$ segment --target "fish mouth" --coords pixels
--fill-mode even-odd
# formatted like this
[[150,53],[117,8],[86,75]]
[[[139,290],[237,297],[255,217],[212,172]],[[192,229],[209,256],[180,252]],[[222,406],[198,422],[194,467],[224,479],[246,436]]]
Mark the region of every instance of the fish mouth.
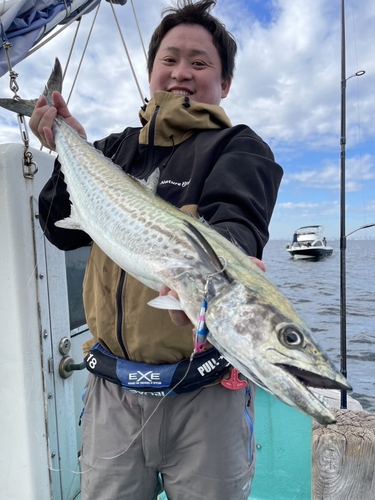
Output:
[[276,366],[286,371],[292,376],[300,381],[304,385],[307,387],[329,389],[348,390],[352,390],[352,388],[347,382],[345,383],[340,382],[340,381],[325,377],[313,372],[293,366],[286,364],[277,363]]
[[[235,357],[228,351],[229,350],[210,334],[208,339],[220,351],[225,358],[247,378],[283,402],[313,418],[322,425],[334,424],[336,420],[330,410],[328,404],[320,395],[314,393],[312,387],[321,388],[346,389],[351,390],[350,386],[342,375],[328,361],[324,360],[327,365],[321,368],[323,375],[318,374],[314,371],[304,368],[297,367],[289,363],[281,362],[279,350],[273,349],[268,349],[265,357],[258,355],[251,357],[251,364],[243,352],[237,352]],[[320,370],[318,363],[314,370]],[[283,361],[288,356],[282,355]]]

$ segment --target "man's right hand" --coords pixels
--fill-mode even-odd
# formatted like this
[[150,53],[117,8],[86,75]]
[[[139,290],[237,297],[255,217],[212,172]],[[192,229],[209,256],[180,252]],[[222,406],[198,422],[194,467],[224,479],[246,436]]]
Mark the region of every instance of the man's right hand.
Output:
[[55,147],[54,135],[52,129],[53,122],[57,114],[59,115],[86,140],[86,134],[84,129],[80,123],[71,115],[66,103],[60,93],[55,91],[52,95],[52,98],[54,106],[50,107],[47,103],[46,97],[42,95],[37,102],[29,122],[30,129],[40,141],[43,146],[54,151]]

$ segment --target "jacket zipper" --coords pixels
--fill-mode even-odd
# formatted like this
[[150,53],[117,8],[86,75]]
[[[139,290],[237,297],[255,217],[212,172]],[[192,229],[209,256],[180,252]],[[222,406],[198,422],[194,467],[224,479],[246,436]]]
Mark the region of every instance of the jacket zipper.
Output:
[[[118,342],[123,352],[125,360],[129,358],[123,339],[123,335],[122,326],[124,313],[122,301],[123,290],[126,276],[125,270],[121,270],[120,278],[117,290],[116,297],[116,302],[118,314],[117,327],[117,336]],[[154,160],[154,145],[155,125],[158,112],[159,112],[160,106],[156,105],[150,124],[149,133],[149,152],[147,156],[146,167],[145,171],[146,173],[149,165],[153,166]]]
[[122,333],[122,326],[124,313],[122,301],[122,297],[126,275],[125,271],[121,269],[120,280],[117,289],[116,298],[116,302],[118,314],[117,321],[117,338],[124,355],[125,360],[129,358],[123,339]]
[[151,119],[149,128],[148,145],[148,151],[144,169],[142,173],[143,178],[147,177],[153,169],[155,158],[154,138],[155,136],[156,121],[157,117],[160,107],[158,104],[155,108],[153,115]]
[[154,145],[155,127],[157,115],[159,111],[160,107],[158,104],[155,108],[151,121],[150,125],[149,134],[149,147],[151,144],[153,148]]

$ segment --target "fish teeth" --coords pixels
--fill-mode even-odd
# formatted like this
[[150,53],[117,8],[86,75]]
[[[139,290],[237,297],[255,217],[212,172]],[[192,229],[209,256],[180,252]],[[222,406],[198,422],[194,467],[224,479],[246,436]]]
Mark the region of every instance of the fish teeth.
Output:
[[322,394],[317,393],[313,392],[314,395],[319,402],[323,404],[326,408],[330,408],[330,407],[327,401]]

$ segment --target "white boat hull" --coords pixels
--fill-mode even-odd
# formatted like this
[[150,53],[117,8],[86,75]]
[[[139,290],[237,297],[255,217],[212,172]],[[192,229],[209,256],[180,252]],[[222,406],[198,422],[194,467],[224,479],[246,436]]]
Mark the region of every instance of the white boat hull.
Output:
[[297,259],[318,259],[332,255],[333,250],[332,247],[324,247],[322,248],[293,248],[287,249],[292,258]]

